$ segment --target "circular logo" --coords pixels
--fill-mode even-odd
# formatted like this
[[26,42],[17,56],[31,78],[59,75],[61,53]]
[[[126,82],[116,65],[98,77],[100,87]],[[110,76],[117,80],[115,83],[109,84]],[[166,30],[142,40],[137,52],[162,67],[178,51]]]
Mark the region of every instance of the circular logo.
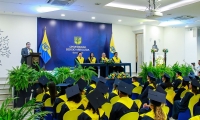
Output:
[[112,53],[116,52],[115,48],[112,46],[110,48],[111,53]]
[[43,45],[42,43],[42,48],[44,51],[48,51],[49,50],[49,46],[45,43]]

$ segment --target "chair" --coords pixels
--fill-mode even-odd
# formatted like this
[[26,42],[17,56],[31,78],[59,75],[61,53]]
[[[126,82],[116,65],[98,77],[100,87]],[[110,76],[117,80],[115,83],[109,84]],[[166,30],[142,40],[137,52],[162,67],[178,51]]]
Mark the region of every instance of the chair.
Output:
[[180,98],[183,98],[188,91],[189,93],[189,89],[187,90],[185,90],[181,93]]
[[77,110],[72,110],[65,113],[63,117],[63,120],[77,120],[79,115],[84,111],[80,109],[75,109]]
[[193,110],[194,112],[194,106],[198,103],[199,99],[199,95],[196,95],[192,96],[189,102],[188,109],[185,111],[184,112],[180,112],[178,116],[178,120],[187,120],[191,117],[193,117],[193,112],[194,114]]
[[110,103],[106,103],[102,105],[102,108],[105,112],[105,114],[109,119],[111,110],[112,109],[112,105]]
[[167,116],[168,116],[169,112],[169,107],[165,105],[161,107],[163,108],[162,109]]
[[135,87],[132,91],[132,95],[131,96],[132,100],[138,99],[138,96],[141,94],[142,90],[142,86],[137,86],[139,87]]
[[169,116],[169,118],[172,117],[173,104],[170,104],[172,103],[167,100],[166,101],[166,102],[166,103],[169,108],[168,118]]
[[137,99],[138,100],[133,100],[137,105],[138,107],[138,111],[140,109],[142,104],[141,100]]
[[174,97],[176,94],[174,90],[172,89],[169,89],[164,91],[168,92],[167,93],[166,98],[172,105],[174,102]]
[[63,102],[59,103],[56,107],[56,112],[57,118],[59,113],[60,113],[62,106],[65,102]]
[[137,112],[130,112],[126,114],[121,117],[120,120],[138,120],[139,116],[139,113]]
[[45,93],[41,93],[37,95],[36,98],[36,102],[42,102],[43,97]]
[[189,119],[190,120],[200,120],[200,115],[196,116],[195,116]]
[[[44,103],[44,107],[45,111],[48,111],[53,113],[54,112],[53,108],[53,104],[51,104],[51,98],[48,98]],[[53,116],[50,112],[50,114],[48,114],[43,118],[46,120],[53,120]]]
[[112,105],[116,103],[120,98],[119,96],[114,96],[116,97],[111,98],[110,102]]

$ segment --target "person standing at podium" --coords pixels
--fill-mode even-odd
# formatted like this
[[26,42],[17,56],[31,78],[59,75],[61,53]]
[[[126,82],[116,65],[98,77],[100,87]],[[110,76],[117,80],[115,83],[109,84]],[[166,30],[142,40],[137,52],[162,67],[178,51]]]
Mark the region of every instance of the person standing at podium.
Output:
[[77,66],[77,61],[79,64],[83,64],[84,62],[84,57],[82,57],[82,52],[78,52],[78,55],[75,59],[75,66]]
[[[115,63],[121,63],[121,60],[118,56],[118,52],[116,52],[115,51],[114,56],[112,59],[114,62]],[[123,71],[124,68],[120,66],[113,66],[113,71],[116,72],[123,72],[124,70]]]
[[21,64],[26,63],[26,58],[29,54],[30,56],[30,52],[31,53],[34,51],[30,48],[31,44],[32,43],[28,42],[27,41],[26,46],[25,48],[22,48],[21,53],[21,57],[22,55],[21,60]]

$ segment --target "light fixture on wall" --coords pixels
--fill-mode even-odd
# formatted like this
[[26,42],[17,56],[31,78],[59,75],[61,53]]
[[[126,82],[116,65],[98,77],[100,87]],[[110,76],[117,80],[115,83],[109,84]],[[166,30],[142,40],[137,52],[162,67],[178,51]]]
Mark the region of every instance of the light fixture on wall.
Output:
[[94,19],[92,20],[97,19],[95,17],[91,17],[91,19]]

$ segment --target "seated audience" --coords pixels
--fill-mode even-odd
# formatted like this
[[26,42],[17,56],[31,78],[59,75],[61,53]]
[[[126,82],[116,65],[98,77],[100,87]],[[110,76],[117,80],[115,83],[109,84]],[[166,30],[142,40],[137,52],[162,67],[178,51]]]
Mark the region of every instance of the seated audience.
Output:
[[172,83],[175,91],[178,90],[179,87],[180,89],[181,85],[183,79],[181,75],[183,74],[179,71],[177,71],[176,74],[176,80]]

